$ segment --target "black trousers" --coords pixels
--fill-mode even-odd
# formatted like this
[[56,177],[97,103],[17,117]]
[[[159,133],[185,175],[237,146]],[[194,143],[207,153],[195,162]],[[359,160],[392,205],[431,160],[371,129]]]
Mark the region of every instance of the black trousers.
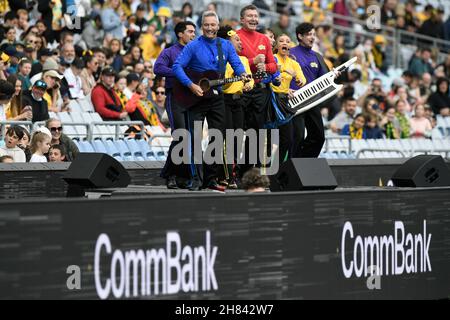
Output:
[[[315,158],[319,156],[325,141],[325,133],[321,113],[319,107],[315,107],[310,110],[293,118],[292,123],[294,132],[293,157],[300,158]],[[307,136],[305,140],[305,127],[307,131]]]
[[[224,138],[225,124],[225,107],[223,98],[223,94],[221,94],[212,98],[202,100],[202,102],[192,107],[186,112],[188,128],[191,135],[191,162],[190,167],[192,176],[197,178],[203,181],[203,186],[206,187],[210,181],[217,178],[218,176],[220,166],[223,166],[223,163],[206,164],[203,160],[201,165],[194,163],[194,156],[196,152],[200,154],[202,150],[196,150],[200,144],[199,141],[201,141],[203,132],[199,133],[194,132],[194,123],[199,121],[202,125],[206,117],[208,124],[208,129],[218,129]],[[212,156],[218,159],[222,159],[221,162],[223,162],[223,148],[220,148],[217,152],[213,152]],[[209,145],[214,141],[210,138]],[[196,136],[198,134],[201,136]]]
[[[177,104],[173,98],[172,91],[171,89],[166,89],[166,97],[165,106],[168,116],[172,132],[178,129],[186,129],[185,112],[185,108]],[[185,178],[191,178],[189,166],[186,164],[175,165],[172,160],[172,151],[175,146],[182,141],[172,141],[168,152],[168,156],[165,163],[160,175],[163,178],[167,178],[173,176]]]
[[[231,129],[235,130],[244,128],[244,112],[243,107],[244,101],[241,96],[238,98],[230,94],[224,94],[225,112],[225,129]],[[219,171],[219,179],[231,179],[237,165],[239,155],[238,154],[238,149],[237,147],[242,145],[243,141],[239,141],[235,138],[233,146],[233,151],[234,158],[232,163],[229,163],[226,158],[227,151],[230,153],[229,146],[225,140],[224,145],[224,166],[221,167]]]
[[[244,130],[255,129],[257,133],[257,142],[256,149],[259,155],[260,152],[259,147],[260,144],[258,130],[263,129],[267,118],[267,114],[271,101],[271,90],[267,87],[257,87],[244,94],[243,93],[244,124]],[[240,166],[240,175],[242,176],[244,173],[255,165],[249,161],[249,155],[250,149],[249,140],[246,138],[245,145],[245,152],[246,158],[244,161],[245,164]],[[261,166],[260,160],[258,155],[256,166]]]

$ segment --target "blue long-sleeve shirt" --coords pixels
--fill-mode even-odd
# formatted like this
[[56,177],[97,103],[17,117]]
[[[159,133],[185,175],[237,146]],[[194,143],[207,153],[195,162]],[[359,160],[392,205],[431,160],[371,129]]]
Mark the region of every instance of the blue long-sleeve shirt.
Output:
[[173,86],[173,80],[175,75],[172,69],[174,63],[182,51],[184,47],[178,42],[170,47],[165,49],[161,52],[154,65],[154,73],[159,76],[166,78],[165,87],[170,90]]
[[219,63],[216,39],[220,40],[224,57],[224,66],[228,61],[233,69],[235,74],[240,75],[246,71],[240,60],[232,44],[227,40],[219,38],[211,40],[203,36],[201,36],[184,47],[180,55],[175,62],[172,69],[177,79],[185,86],[190,86],[193,82],[188,78],[183,69],[188,67],[190,69],[197,72],[202,72],[210,70],[219,71]]
[[[327,73],[329,71],[323,69],[319,60],[316,54],[313,50],[300,45],[298,45],[290,50],[290,54],[294,56],[296,60],[300,65],[308,84],[321,76]],[[292,81],[290,88],[296,90],[298,90],[300,87],[297,86],[295,81]]]

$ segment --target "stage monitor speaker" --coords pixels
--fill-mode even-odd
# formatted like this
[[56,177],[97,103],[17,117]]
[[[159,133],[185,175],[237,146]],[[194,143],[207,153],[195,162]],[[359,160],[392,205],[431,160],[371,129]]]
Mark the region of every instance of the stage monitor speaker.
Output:
[[71,164],[63,178],[69,185],[69,190],[66,196],[84,196],[84,189],[91,188],[104,188],[127,187],[131,181],[131,177],[121,163],[109,155],[102,153],[79,153]]
[[395,172],[391,179],[394,185],[398,187],[437,187],[450,186],[450,169],[442,157],[435,155],[419,155],[408,160]]
[[270,177],[270,190],[273,192],[289,191],[308,190],[315,190],[326,189],[331,190],[337,188],[337,182],[326,160],[327,159],[311,158],[293,158],[286,161],[281,165],[278,173]]

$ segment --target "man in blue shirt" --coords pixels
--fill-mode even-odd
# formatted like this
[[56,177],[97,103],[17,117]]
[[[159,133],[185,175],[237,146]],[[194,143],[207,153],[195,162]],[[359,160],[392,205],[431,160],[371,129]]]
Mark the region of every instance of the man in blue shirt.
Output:
[[[175,62],[173,66],[173,70],[178,81],[183,85],[189,88],[194,95],[201,97],[205,94],[200,86],[192,81],[186,74],[184,69],[187,68],[196,72],[202,72],[211,70],[224,73],[226,64],[229,63],[233,69],[235,74],[241,75],[246,82],[250,80],[231,42],[217,37],[217,33],[219,29],[219,20],[217,14],[212,11],[206,11],[202,17],[202,36],[186,45],[181,54]],[[192,154],[195,154],[193,149],[196,144],[194,139],[202,139],[202,136],[193,137],[194,122],[198,121],[202,124],[206,117],[208,124],[208,128],[220,130],[224,138],[225,126],[225,109],[223,95],[220,88],[215,88],[218,94],[203,99],[197,104],[191,107],[187,112],[187,121],[188,127],[191,133],[192,143]],[[195,165],[191,156],[191,173],[194,178],[191,190],[198,190],[201,188],[208,188],[215,190],[224,191],[217,183],[217,178],[219,166],[217,163],[203,165],[203,178],[200,175],[200,168]],[[219,41],[222,49],[223,59],[219,59],[218,48]],[[204,180],[202,187],[200,185],[200,180]],[[219,60],[223,60],[221,65],[219,65]]]
[[[165,84],[166,94],[165,106],[169,120],[172,132],[177,129],[182,128],[186,128],[185,123],[184,111],[173,99],[172,89],[175,75],[172,69],[174,63],[185,46],[195,38],[195,24],[191,22],[181,21],[175,27],[175,32],[178,42],[172,46],[163,50],[157,59],[154,66],[154,71],[156,75],[166,78]],[[161,172],[161,177],[166,179],[166,184],[169,189],[175,189],[179,186],[184,187],[180,181],[184,178],[189,178],[189,171],[186,165],[175,165],[172,160],[171,153],[173,149],[179,142],[174,140],[170,146],[168,156],[164,167]]]
[[[302,114],[298,115],[293,118],[294,138],[293,157],[299,157],[314,158],[319,156],[325,139],[324,128],[320,110],[321,104]],[[296,33],[299,45],[290,50],[290,54],[294,56],[300,65],[308,83],[312,82],[329,71],[324,61],[322,56],[318,53],[312,50],[315,39],[315,32],[314,25],[309,23],[303,23],[296,27]],[[293,82],[291,82],[291,89],[297,90],[300,88]],[[307,131],[307,137],[305,140],[305,126]]]

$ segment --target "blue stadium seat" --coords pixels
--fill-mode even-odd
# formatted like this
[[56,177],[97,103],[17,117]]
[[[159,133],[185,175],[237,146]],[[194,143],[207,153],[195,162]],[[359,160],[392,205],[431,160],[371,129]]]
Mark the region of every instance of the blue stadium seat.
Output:
[[109,154],[104,144],[103,145],[103,141],[97,139],[93,141],[92,140],[92,144],[96,152]]
[[134,159],[134,158],[131,152],[126,144],[123,140],[118,140],[114,142],[117,147],[118,151],[119,150],[124,161],[133,161]]
[[155,153],[154,152],[147,141],[143,139],[138,139],[140,140],[136,140],[136,141],[140,148],[145,159],[151,161],[156,161]]
[[123,161],[123,159],[120,152],[113,141],[111,140],[108,140],[104,141],[104,146],[106,147],[107,151],[107,153],[119,161]]
[[[89,141],[80,141],[79,144],[81,146],[80,151],[83,152],[95,152],[94,148],[93,147]],[[82,150],[84,151],[81,151]]]
[[125,141],[128,147],[136,161],[145,161],[142,151],[139,146],[135,139],[125,139]]

